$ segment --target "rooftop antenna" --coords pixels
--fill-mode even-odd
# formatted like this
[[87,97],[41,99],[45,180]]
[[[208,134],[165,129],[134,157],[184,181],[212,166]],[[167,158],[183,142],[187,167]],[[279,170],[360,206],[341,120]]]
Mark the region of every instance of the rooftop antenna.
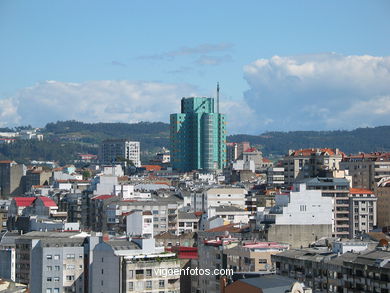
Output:
[[217,114],[219,114],[219,90],[220,90],[219,86],[219,82],[217,82]]

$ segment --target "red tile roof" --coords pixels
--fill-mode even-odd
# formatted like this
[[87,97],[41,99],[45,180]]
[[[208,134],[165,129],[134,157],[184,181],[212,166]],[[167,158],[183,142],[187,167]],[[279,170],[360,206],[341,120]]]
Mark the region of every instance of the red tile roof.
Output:
[[358,188],[350,188],[350,193],[353,194],[373,194],[373,192],[372,191],[368,189]]
[[57,205],[51,198],[43,196],[36,198],[42,201],[45,207],[57,207]]
[[31,206],[33,202],[34,202],[36,198],[34,197],[14,197],[13,199],[18,207],[24,207]]
[[103,200],[108,199],[114,196],[112,195],[100,195],[93,197],[92,200],[97,200],[95,199]]
[[[336,150],[329,148],[310,148],[308,149],[304,149],[296,150],[292,152],[291,156],[309,156],[314,154],[318,152],[325,154],[325,153],[331,156],[337,155],[336,154]],[[339,150],[339,155],[344,155],[344,153],[340,151]]]

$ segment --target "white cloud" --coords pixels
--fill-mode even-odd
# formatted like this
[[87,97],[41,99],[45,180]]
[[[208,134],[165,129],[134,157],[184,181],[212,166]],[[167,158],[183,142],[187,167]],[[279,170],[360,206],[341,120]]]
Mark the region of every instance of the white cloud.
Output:
[[108,81],[93,81],[82,83],[70,83],[54,81],[43,82],[17,92],[13,97],[0,100],[0,125],[6,125],[10,126],[31,124],[41,126],[48,122],[73,119],[88,122],[109,122],[116,121],[132,123],[142,121],[168,121],[170,113],[180,111],[180,97],[195,95],[196,90],[193,86],[185,84],[168,84],[152,82]]
[[285,57],[275,56],[269,59],[260,59],[244,67],[244,77],[248,82],[250,89],[244,93],[244,100],[257,114],[256,120],[251,122],[258,124],[258,131],[271,130],[330,129],[348,129],[366,125],[382,125],[390,123],[389,111],[390,107],[390,57],[358,56],[344,56],[334,53]]

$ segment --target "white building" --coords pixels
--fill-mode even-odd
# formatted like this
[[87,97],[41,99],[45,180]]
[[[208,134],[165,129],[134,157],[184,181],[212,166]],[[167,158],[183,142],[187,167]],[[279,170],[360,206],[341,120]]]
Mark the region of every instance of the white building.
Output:
[[275,197],[275,207],[271,208],[270,213],[265,215],[265,219],[273,218],[276,225],[305,225],[309,224],[314,225],[332,225],[332,212],[333,206],[331,198],[323,197],[320,190],[306,190],[306,185],[304,184],[294,185],[294,190],[287,194],[277,194]]
[[233,223],[236,224],[240,223],[247,224],[249,221],[249,212],[244,209],[234,206],[228,206],[220,205],[222,206],[217,206],[209,207],[208,211],[208,215],[207,213],[209,219],[213,217],[219,217],[223,219],[224,221],[224,225]]
[[150,211],[134,210],[133,209],[126,217],[126,234],[129,236],[138,236],[148,238],[153,238],[153,216],[151,212]]
[[201,193],[194,192],[196,193],[191,194],[191,206],[194,211],[208,211],[209,207],[224,205],[225,206],[231,206],[233,205],[245,209],[245,199],[247,192],[244,188],[211,188]]
[[108,164],[116,162],[120,162],[120,160],[129,160],[137,167],[141,167],[140,154],[140,143],[136,141],[130,141],[123,139],[117,140],[106,140],[102,142],[99,156],[100,162],[104,164]]
[[173,270],[180,270],[180,264],[174,253],[164,253],[164,247],[159,248],[155,247],[154,239],[133,239],[131,241],[123,240],[114,240],[102,242],[95,246],[93,253],[94,257],[90,276],[92,285],[91,292],[165,292],[180,293],[180,276],[173,273]]

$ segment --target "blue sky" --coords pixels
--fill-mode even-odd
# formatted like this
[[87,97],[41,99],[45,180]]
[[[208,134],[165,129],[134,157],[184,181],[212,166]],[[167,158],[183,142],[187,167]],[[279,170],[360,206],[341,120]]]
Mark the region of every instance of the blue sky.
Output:
[[145,1],[55,1],[1,0],[0,8],[0,126],[28,125],[41,126],[50,121],[73,119],[84,121],[111,121],[134,122],[142,120],[168,122],[168,113],[179,111],[179,101],[182,96],[197,95],[214,96],[216,81],[221,83],[222,108],[228,115],[230,133],[259,133],[269,130],[343,129],[390,124],[390,37],[390,1]]

